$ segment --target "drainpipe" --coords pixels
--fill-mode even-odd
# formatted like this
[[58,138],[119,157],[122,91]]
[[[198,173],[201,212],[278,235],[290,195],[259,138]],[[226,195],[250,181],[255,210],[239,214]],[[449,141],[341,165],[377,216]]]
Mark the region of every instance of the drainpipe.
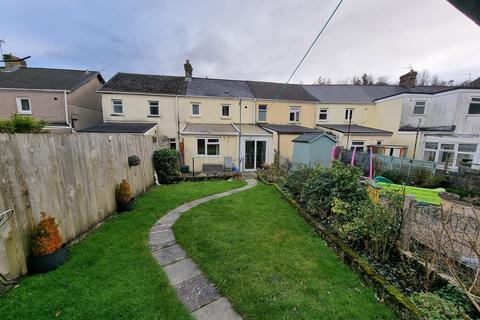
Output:
[[242,133],[242,99],[240,99],[239,102],[239,135],[238,154],[238,163],[240,172],[241,172],[242,178],[243,180],[243,171],[241,157],[241,145],[242,139],[241,141]]
[[67,92],[68,91],[64,90],[64,105],[65,109],[66,123],[70,128],[71,130],[72,133],[74,130],[70,122],[69,123],[68,109],[67,96]]

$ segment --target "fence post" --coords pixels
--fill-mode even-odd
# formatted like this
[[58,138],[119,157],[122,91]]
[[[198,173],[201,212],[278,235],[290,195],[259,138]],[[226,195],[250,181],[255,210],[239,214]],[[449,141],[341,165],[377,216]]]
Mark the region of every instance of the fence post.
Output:
[[411,242],[412,230],[412,222],[413,214],[412,205],[415,201],[415,196],[411,195],[406,195],[405,198],[403,208],[404,217],[403,218],[403,223],[400,234],[400,247],[402,250],[409,251]]

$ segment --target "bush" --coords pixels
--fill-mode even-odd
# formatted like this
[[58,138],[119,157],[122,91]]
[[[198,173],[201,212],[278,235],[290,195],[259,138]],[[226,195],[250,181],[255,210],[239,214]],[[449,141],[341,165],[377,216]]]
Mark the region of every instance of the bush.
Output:
[[58,226],[55,222],[55,218],[46,215],[46,213],[42,211],[41,214],[41,219],[37,226],[34,227],[32,235],[32,254],[35,256],[42,256],[47,255],[56,251],[60,249],[63,244],[63,240],[59,233]]
[[288,177],[285,184],[285,187],[295,199],[299,199],[304,187],[307,180],[308,180],[315,170],[306,166],[302,166],[289,173]]
[[121,183],[117,186],[115,191],[116,197],[117,202],[119,203],[126,204],[131,201],[133,197],[133,193],[129,184],[127,180],[123,179]]
[[283,184],[286,178],[287,174],[287,170],[281,166],[274,162],[274,163],[270,165],[268,164],[265,165],[257,171],[257,176],[262,180],[271,183],[276,183]]
[[42,131],[47,124],[47,122],[43,120],[39,120],[34,118],[30,116],[24,115],[15,114],[9,119],[0,119],[0,133],[38,133]]
[[427,319],[444,320],[457,320],[470,319],[466,313],[464,312],[462,308],[457,306],[452,302],[444,299],[436,293],[429,292],[425,293],[423,292],[421,293],[417,293],[411,296],[411,300],[415,303],[425,317]]
[[421,186],[431,179],[432,177],[432,173],[430,170],[420,168],[422,169],[415,170],[411,176],[411,180],[414,185],[417,186]]
[[176,177],[180,176],[180,168],[179,164],[176,150],[168,149],[162,149],[154,152],[153,157],[153,165],[158,177],[160,183],[168,184],[174,182]]
[[448,176],[444,175],[436,175],[434,176],[433,176],[422,184],[421,186],[425,188],[438,188],[442,187],[444,188],[448,186]]
[[140,165],[141,161],[139,157],[137,155],[133,155],[128,157],[128,163],[130,167],[135,166],[136,166]]
[[387,170],[382,172],[379,174],[385,178],[386,178],[394,183],[399,184],[403,184],[408,182],[408,180],[406,176],[401,172],[396,170]]

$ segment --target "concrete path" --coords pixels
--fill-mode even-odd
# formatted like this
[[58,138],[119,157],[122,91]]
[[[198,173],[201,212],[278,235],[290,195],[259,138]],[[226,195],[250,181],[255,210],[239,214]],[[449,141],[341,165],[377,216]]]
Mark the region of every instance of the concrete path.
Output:
[[178,220],[183,213],[200,204],[252,188],[257,184],[257,180],[248,179],[246,186],[236,189],[198,199],[182,205],[171,211],[157,221],[150,231],[150,247],[153,255],[157,261],[163,268],[167,275],[171,284],[176,291],[178,296],[190,312],[193,317],[200,320],[240,320],[242,319],[233,309],[229,301],[220,295],[216,288],[200,270],[176,241],[172,228],[173,224]]

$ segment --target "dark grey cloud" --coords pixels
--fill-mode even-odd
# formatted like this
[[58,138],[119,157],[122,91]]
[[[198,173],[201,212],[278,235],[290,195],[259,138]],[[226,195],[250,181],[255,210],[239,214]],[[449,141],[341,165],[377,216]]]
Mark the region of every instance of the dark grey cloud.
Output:
[[[337,0],[302,0],[186,1],[58,1],[18,1],[2,2],[3,15],[0,24],[0,36],[6,39],[4,50],[23,56],[31,55],[30,65],[70,68],[100,69],[107,78],[119,71],[170,74],[183,74],[183,61],[188,57],[194,66],[194,75],[225,78],[285,81],[337,3]],[[366,72],[379,76],[384,75],[395,81],[410,65],[419,70],[427,69],[445,79],[466,80],[468,72],[480,77],[480,28],[445,1],[441,0],[361,0],[346,0],[292,81],[309,83],[321,76],[338,81]]]

